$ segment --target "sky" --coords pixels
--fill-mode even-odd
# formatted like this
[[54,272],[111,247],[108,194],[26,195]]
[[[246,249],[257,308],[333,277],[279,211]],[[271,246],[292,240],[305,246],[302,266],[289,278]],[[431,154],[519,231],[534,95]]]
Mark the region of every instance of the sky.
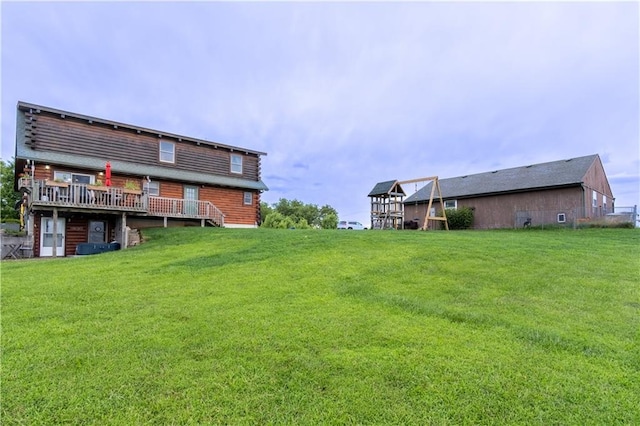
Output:
[[341,219],[370,223],[368,194],[377,182],[435,176],[446,178],[594,154],[601,157],[618,207],[640,205],[640,93],[639,2],[138,2],[1,2],[1,152],[5,162],[14,156],[16,104],[20,101],[268,153],[262,159],[262,179],[269,189],[261,198],[270,205],[282,198],[336,208]]

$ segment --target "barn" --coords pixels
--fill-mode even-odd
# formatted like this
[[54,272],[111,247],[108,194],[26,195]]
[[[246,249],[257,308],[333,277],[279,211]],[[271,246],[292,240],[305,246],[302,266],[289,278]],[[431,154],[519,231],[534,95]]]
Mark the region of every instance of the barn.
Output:
[[[442,204],[438,198],[433,200],[430,216],[438,216],[443,208],[450,209],[471,208],[474,213],[474,229],[516,228],[525,226],[564,225],[601,218],[614,211],[615,200],[599,154],[584,156],[548,162],[455,177],[438,179],[442,197]],[[434,182],[431,182],[403,199],[403,223],[410,221],[418,222],[419,227],[423,227]],[[428,227],[440,226],[437,222]]]

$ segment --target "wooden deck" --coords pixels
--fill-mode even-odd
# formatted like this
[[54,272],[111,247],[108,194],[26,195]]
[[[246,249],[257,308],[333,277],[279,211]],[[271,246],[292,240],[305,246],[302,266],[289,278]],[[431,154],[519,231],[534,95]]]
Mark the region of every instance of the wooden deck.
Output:
[[128,212],[136,215],[206,220],[216,226],[224,226],[224,214],[215,205],[208,201],[158,197],[149,196],[141,191],[136,191],[118,187],[102,187],[84,184],[73,184],[61,182],[21,180],[20,187],[30,190],[30,203],[32,207],[41,208],[54,207],[66,209],[94,211]]

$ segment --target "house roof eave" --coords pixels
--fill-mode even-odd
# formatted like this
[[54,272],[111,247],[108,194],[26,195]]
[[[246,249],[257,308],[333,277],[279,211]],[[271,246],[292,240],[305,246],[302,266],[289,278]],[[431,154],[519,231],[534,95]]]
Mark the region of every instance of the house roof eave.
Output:
[[[246,179],[171,169],[159,166],[144,165],[114,160],[110,160],[112,172],[140,176],[149,176],[155,179],[175,180],[221,186],[267,191],[268,187],[260,180],[254,181]],[[16,151],[16,159],[31,160],[35,162],[48,163],[69,167],[80,167],[99,171],[104,169],[106,163],[104,159],[86,156],[65,154],[48,151],[33,150],[18,144]]]

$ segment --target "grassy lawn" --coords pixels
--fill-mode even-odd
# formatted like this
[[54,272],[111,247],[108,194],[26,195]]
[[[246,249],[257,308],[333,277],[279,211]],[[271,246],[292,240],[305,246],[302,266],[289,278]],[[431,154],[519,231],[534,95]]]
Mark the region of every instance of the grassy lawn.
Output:
[[469,424],[640,424],[640,231],[617,229],[426,232],[392,231],[247,230],[186,228],[146,230],[147,243],[131,249],[88,257],[3,262],[1,267],[2,375],[2,424],[382,424],[450,425]]

